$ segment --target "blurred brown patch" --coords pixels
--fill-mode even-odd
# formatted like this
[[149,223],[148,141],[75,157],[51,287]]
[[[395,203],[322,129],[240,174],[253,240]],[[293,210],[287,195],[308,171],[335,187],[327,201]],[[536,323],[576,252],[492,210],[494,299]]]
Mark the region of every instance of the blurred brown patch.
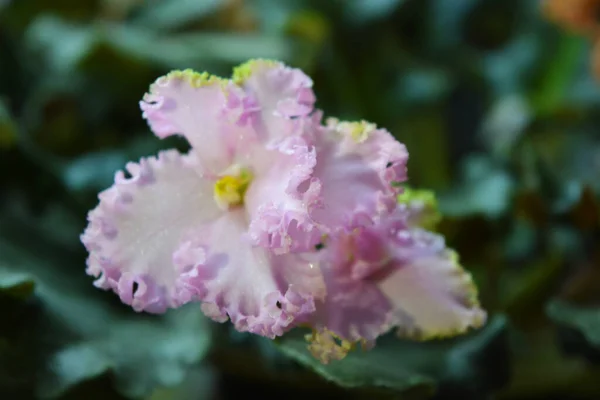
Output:
[[214,20],[217,26],[224,30],[238,32],[252,32],[257,30],[259,26],[258,21],[245,0],[227,0],[214,17]]
[[590,187],[585,187],[577,204],[572,209],[570,212],[571,219],[576,227],[580,230],[586,232],[591,231],[599,227],[600,219],[600,210],[598,206],[598,202],[594,193]]
[[493,243],[495,238],[492,223],[484,215],[478,214],[473,216],[463,217],[444,217],[438,226],[438,230],[446,239],[449,245],[455,249],[461,256],[461,260],[466,264],[479,262],[485,258],[489,245]]
[[547,19],[559,25],[563,28],[571,32],[582,35],[588,36],[595,41],[591,57],[591,68],[594,75],[597,79],[600,79],[600,0],[545,0],[543,3],[543,12]]
[[565,283],[560,292],[560,298],[569,302],[582,305],[596,305],[600,304],[600,250],[597,250],[590,260],[582,264],[577,269]]
[[538,228],[546,227],[550,220],[550,214],[546,203],[540,193],[530,191],[522,192],[516,196],[514,210],[517,218],[522,218],[528,221]]
[[597,18],[600,13],[600,0],[545,0],[542,4],[542,10],[547,19],[554,22],[568,30],[576,33],[588,35],[596,35],[599,31],[600,25]]
[[600,79],[600,39],[596,39],[596,41],[593,47],[592,51],[591,60],[590,59],[591,64],[591,68],[594,75],[597,79]]

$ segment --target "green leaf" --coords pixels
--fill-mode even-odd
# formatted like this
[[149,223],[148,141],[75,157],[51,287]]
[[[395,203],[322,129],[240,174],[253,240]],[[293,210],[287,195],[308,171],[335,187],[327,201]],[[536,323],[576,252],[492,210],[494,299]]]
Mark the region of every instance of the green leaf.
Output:
[[218,9],[223,2],[219,0],[206,0],[202,1],[192,0],[163,0],[159,2],[147,1],[146,5],[133,20],[134,23],[145,26],[154,30],[166,30],[176,28],[204,17]]
[[10,270],[0,263],[0,294],[5,294],[17,298],[24,299],[30,296],[33,292],[35,285],[30,275],[22,272]]
[[[207,33],[186,33],[166,35],[154,30],[143,27],[106,22],[89,25],[68,23],[55,17],[43,16],[37,19],[28,27],[26,45],[33,51],[42,51],[52,71],[64,74],[68,74],[97,52],[109,50],[116,53],[123,61],[120,65],[128,66],[132,60],[164,68],[204,68],[210,63],[238,64],[256,57],[289,61],[293,58],[294,49],[290,40],[285,37],[261,34]],[[106,70],[110,70],[111,64],[102,67]]]
[[540,78],[539,82],[530,95],[532,104],[535,111],[540,115],[547,116],[563,105],[569,90],[573,85],[576,75],[577,70],[580,65],[580,59],[585,49],[585,43],[583,39],[577,36],[565,35],[561,35],[554,40],[545,40],[552,44],[553,48],[548,54],[548,59],[552,61],[544,64],[547,68],[539,73]]
[[423,393],[432,394],[436,389],[448,392],[457,390],[458,398],[468,399],[497,387],[507,378],[505,353],[507,349],[506,321],[503,316],[496,316],[484,329],[459,338],[426,342],[414,342],[402,340],[390,335],[380,339],[374,349],[363,352],[359,350],[352,352],[344,359],[324,366],[308,352],[306,343],[301,332],[293,332],[283,337],[278,344],[283,353],[327,379],[341,386],[349,388],[369,387],[385,389],[402,394],[409,391],[417,390]]
[[555,322],[561,329],[559,332],[559,338],[563,348],[568,353],[580,355],[597,364],[600,363],[600,308],[596,306],[592,307],[585,307],[565,302],[561,300],[553,300],[548,305],[546,311],[549,318]]
[[181,68],[202,66],[209,62],[216,62],[236,64],[258,57],[286,61],[292,60],[293,50],[290,40],[280,37],[257,34],[205,33],[189,33],[166,36],[160,36],[151,31],[122,26],[108,26],[102,31],[105,38],[110,45],[127,55],[168,68]]
[[452,190],[439,195],[440,209],[443,215],[456,216],[466,216],[480,213],[493,218],[502,216],[508,209],[516,184],[511,176],[501,165],[497,165],[490,157],[482,154],[476,154],[468,157],[462,166],[462,185],[456,185]]
[[10,115],[8,110],[4,103],[3,99],[0,96],[0,151],[7,149],[11,147],[16,143],[17,135],[16,130],[16,126],[13,120]]
[[[9,278],[0,280],[13,283],[31,279],[35,284],[35,296],[43,314],[31,340],[46,343],[47,347],[42,351],[32,343],[28,347],[39,368],[35,390],[40,398],[52,398],[60,395],[80,382],[111,372],[121,393],[132,398],[150,395],[156,387],[176,385],[183,381],[189,368],[201,360],[211,343],[207,322],[197,306],[184,307],[161,316],[153,316],[135,313],[126,307],[120,306],[114,295],[105,293],[93,287],[91,279],[84,276],[84,254],[61,246],[59,241],[50,241],[37,230],[38,226],[30,224],[16,213],[9,216],[5,209],[4,216],[0,216],[0,263],[8,272],[1,275]],[[24,333],[17,330],[9,336],[18,338]],[[71,238],[72,242],[79,240],[76,236]],[[55,230],[61,230],[60,225],[55,225]]]
[[405,0],[350,0],[348,1],[339,2],[345,16],[350,23],[357,24],[373,22],[375,20],[384,18],[396,10]]
[[155,390],[147,400],[178,400],[201,399],[215,398],[216,381],[215,372],[208,367],[193,369],[181,384],[175,387],[169,388],[162,388]]

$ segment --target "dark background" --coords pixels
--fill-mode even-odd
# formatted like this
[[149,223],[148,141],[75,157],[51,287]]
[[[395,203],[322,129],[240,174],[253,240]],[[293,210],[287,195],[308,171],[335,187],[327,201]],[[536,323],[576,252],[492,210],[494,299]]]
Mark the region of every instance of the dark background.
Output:
[[[595,24],[594,1],[561,0],[575,9],[586,2],[581,24],[553,24],[566,15],[542,13],[539,1],[530,0],[76,0],[0,0],[0,400],[39,398],[179,400],[246,398],[305,398],[488,399],[600,399],[600,274],[598,190],[600,186],[600,87],[593,74],[590,31],[569,33],[569,29]],[[436,191],[444,218],[439,228],[476,280],[491,322],[482,330],[457,339],[421,344],[385,338],[372,353],[356,352],[342,362],[323,367],[306,355],[300,333],[292,333],[275,343],[241,334],[204,319],[196,304],[160,317],[135,314],[112,294],[96,290],[84,272],[86,254],[79,241],[87,211],[96,205],[98,192],[111,184],[114,173],[128,162],[169,147],[185,148],[181,140],[158,141],[149,131],[137,104],[152,81],[173,68],[195,68],[228,77],[233,66],[255,57],[278,59],[305,70],[314,80],[319,107],[329,116],[370,120],[386,128],[408,146],[410,185]]]

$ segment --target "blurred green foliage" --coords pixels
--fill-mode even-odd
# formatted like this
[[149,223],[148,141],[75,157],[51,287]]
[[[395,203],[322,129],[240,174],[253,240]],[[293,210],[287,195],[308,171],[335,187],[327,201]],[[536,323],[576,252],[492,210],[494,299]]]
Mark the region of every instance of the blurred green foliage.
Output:
[[[250,393],[264,397],[427,398],[498,399],[600,398],[599,370],[600,212],[597,194],[600,189],[600,88],[589,74],[587,41],[561,31],[541,18],[538,1],[494,0],[69,0],[0,0],[0,399],[38,398],[182,400],[232,398]],[[234,65],[255,57],[278,59],[302,68],[314,78],[319,107],[340,118],[370,120],[387,128],[410,148],[410,185],[436,190],[444,216],[440,229],[479,283],[482,301],[492,316],[488,327],[461,338],[418,344],[385,339],[372,353],[355,353],[344,362],[324,367],[309,358],[293,334],[275,343],[243,335],[205,321],[194,307],[160,317],[139,315],[120,304],[116,296],[96,290],[85,273],[85,253],[77,238],[85,225],[85,213],[96,205],[96,196],[126,162],[168,147],[186,148],[178,139],[159,141],[151,135],[137,108],[139,99],[154,79],[172,68],[193,68],[227,76]]]

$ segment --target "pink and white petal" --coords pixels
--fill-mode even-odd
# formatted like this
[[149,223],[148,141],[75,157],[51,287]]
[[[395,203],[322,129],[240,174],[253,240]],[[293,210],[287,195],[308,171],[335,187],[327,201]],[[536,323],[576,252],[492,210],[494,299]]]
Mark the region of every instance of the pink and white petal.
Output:
[[340,121],[333,118],[327,120],[327,127],[337,133],[340,137],[340,146],[343,152],[351,154],[360,154],[363,159],[368,162],[371,167],[375,169],[386,183],[397,192],[402,190],[396,185],[407,180],[407,164],[409,155],[405,145],[396,140],[387,130],[375,127],[376,125],[365,121],[353,122]]
[[[340,232],[330,237],[324,249],[316,253],[326,290],[326,297],[317,301],[317,309],[312,322],[313,327],[319,332],[328,331],[342,340],[353,342],[366,340],[370,341],[374,340],[381,334],[389,329],[388,323],[390,308],[387,300],[375,283],[368,279],[373,274],[382,269],[381,262],[388,258],[387,253],[381,245],[382,240],[374,240],[370,228],[354,229],[347,233]],[[377,242],[370,253],[361,246]]]
[[161,138],[173,135],[183,135],[188,141],[198,155],[205,170],[218,174],[229,166],[235,153],[239,137],[249,133],[240,120],[244,118],[245,104],[242,100],[234,102],[230,99],[244,99],[244,93],[230,81],[189,70],[174,71],[158,79],[151,86],[149,91],[140,103],[143,115],[156,135]]
[[348,226],[356,215],[362,213],[372,217],[384,212],[390,211],[395,207],[396,201],[394,192],[391,187],[382,177],[379,171],[375,166],[367,152],[359,146],[349,147],[344,139],[334,132],[326,129],[314,135],[315,145],[317,149],[317,161],[313,176],[321,182],[322,188],[321,193],[322,207],[314,212],[314,220],[325,227],[326,233],[335,231],[337,227]]
[[365,225],[331,236],[325,249],[320,252],[320,265],[327,291],[326,300],[317,302],[317,312],[313,323],[318,330],[327,329],[342,339],[352,341],[373,341],[394,326],[403,334],[425,339],[433,337],[454,335],[463,332],[470,327],[480,326],[485,321],[485,314],[479,307],[476,290],[469,275],[457,265],[454,253],[446,249],[443,237],[420,229],[408,229],[402,222],[401,213],[395,213],[375,224],[364,220]]
[[87,273],[97,278],[94,285],[106,290],[110,289],[119,295],[123,302],[132,306],[135,310],[161,314],[168,308],[179,306],[183,301],[181,294],[175,286],[177,272],[171,260],[173,251],[177,248],[182,237],[191,229],[213,219],[220,213],[213,200],[211,183],[203,178],[195,155],[182,155],[174,150],[159,153],[157,157],[142,158],[139,163],[128,163],[126,169],[131,176],[127,178],[122,170],[116,173],[114,186],[99,194],[100,204],[88,214],[89,225],[80,238],[89,252]]
[[389,329],[389,317],[390,307],[386,298],[376,285],[367,280],[356,280],[351,277],[350,266],[339,265],[332,268],[323,267],[322,270],[327,291],[327,295],[324,302],[317,302],[317,311],[314,323],[318,329],[327,329],[343,340],[354,342],[364,340],[374,340]]
[[[242,209],[226,213],[213,223],[205,226],[189,238],[175,254],[174,261],[181,273],[177,280],[177,286],[188,298],[203,301],[202,309],[206,315],[222,323],[229,317],[237,330],[250,332],[271,338],[279,336],[299,323],[306,321],[315,309],[311,283],[313,271],[308,262],[299,258],[281,257],[274,256],[262,248],[253,246],[242,239],[247,228],[247,219]],[[282,274],[280,270],[293,266],[297,274]],[[314,290],[322,290],[317,285]]]
[[246,193],[245,202],[250,221],[249,230],[249,237],[255,245],[270,249],[277,254],[312,250],[321,240],[323,232],[311,215],[321,206],[321,182],[311,177],[317,161],[317,155],[314,147],[309,147],[301,136],[292,136],[271,143],[263,154],[255,156],[253,168],[256,172],[254,180]]
[[277,115],[288,117],[306,116],[312,111],[316,98],[312,89],[313,83],[311,79],[299,69],[289,67],[280,62],[268,60],[255,59],[238,66],[234,71],[233,80],[249,93],[253,94],[260,105],[264,116]]
[[486,313],[481,309],[477,299],[477,290],[470,275],[458,265],[456,254],[448,249],[437,253],[415,257],[411,260],[399,262],[394,266],[394,271],[378,283],[378,287],[388,300],[392,309],[390,323],[398,328],[399,335],[422,340],[458,335],[465,332],[470,328],[478,328],[485,323]]
[[289,130],[288,122],[289,118],[304,117],[311,113],[316,99],[312,87],[313,81],[299,69],[291,68],[279,62],[259,59],[250,61],[241,65],[234,70],[233,80],[240,85],[259,107],[260,123],[268,139],[279,138]]

